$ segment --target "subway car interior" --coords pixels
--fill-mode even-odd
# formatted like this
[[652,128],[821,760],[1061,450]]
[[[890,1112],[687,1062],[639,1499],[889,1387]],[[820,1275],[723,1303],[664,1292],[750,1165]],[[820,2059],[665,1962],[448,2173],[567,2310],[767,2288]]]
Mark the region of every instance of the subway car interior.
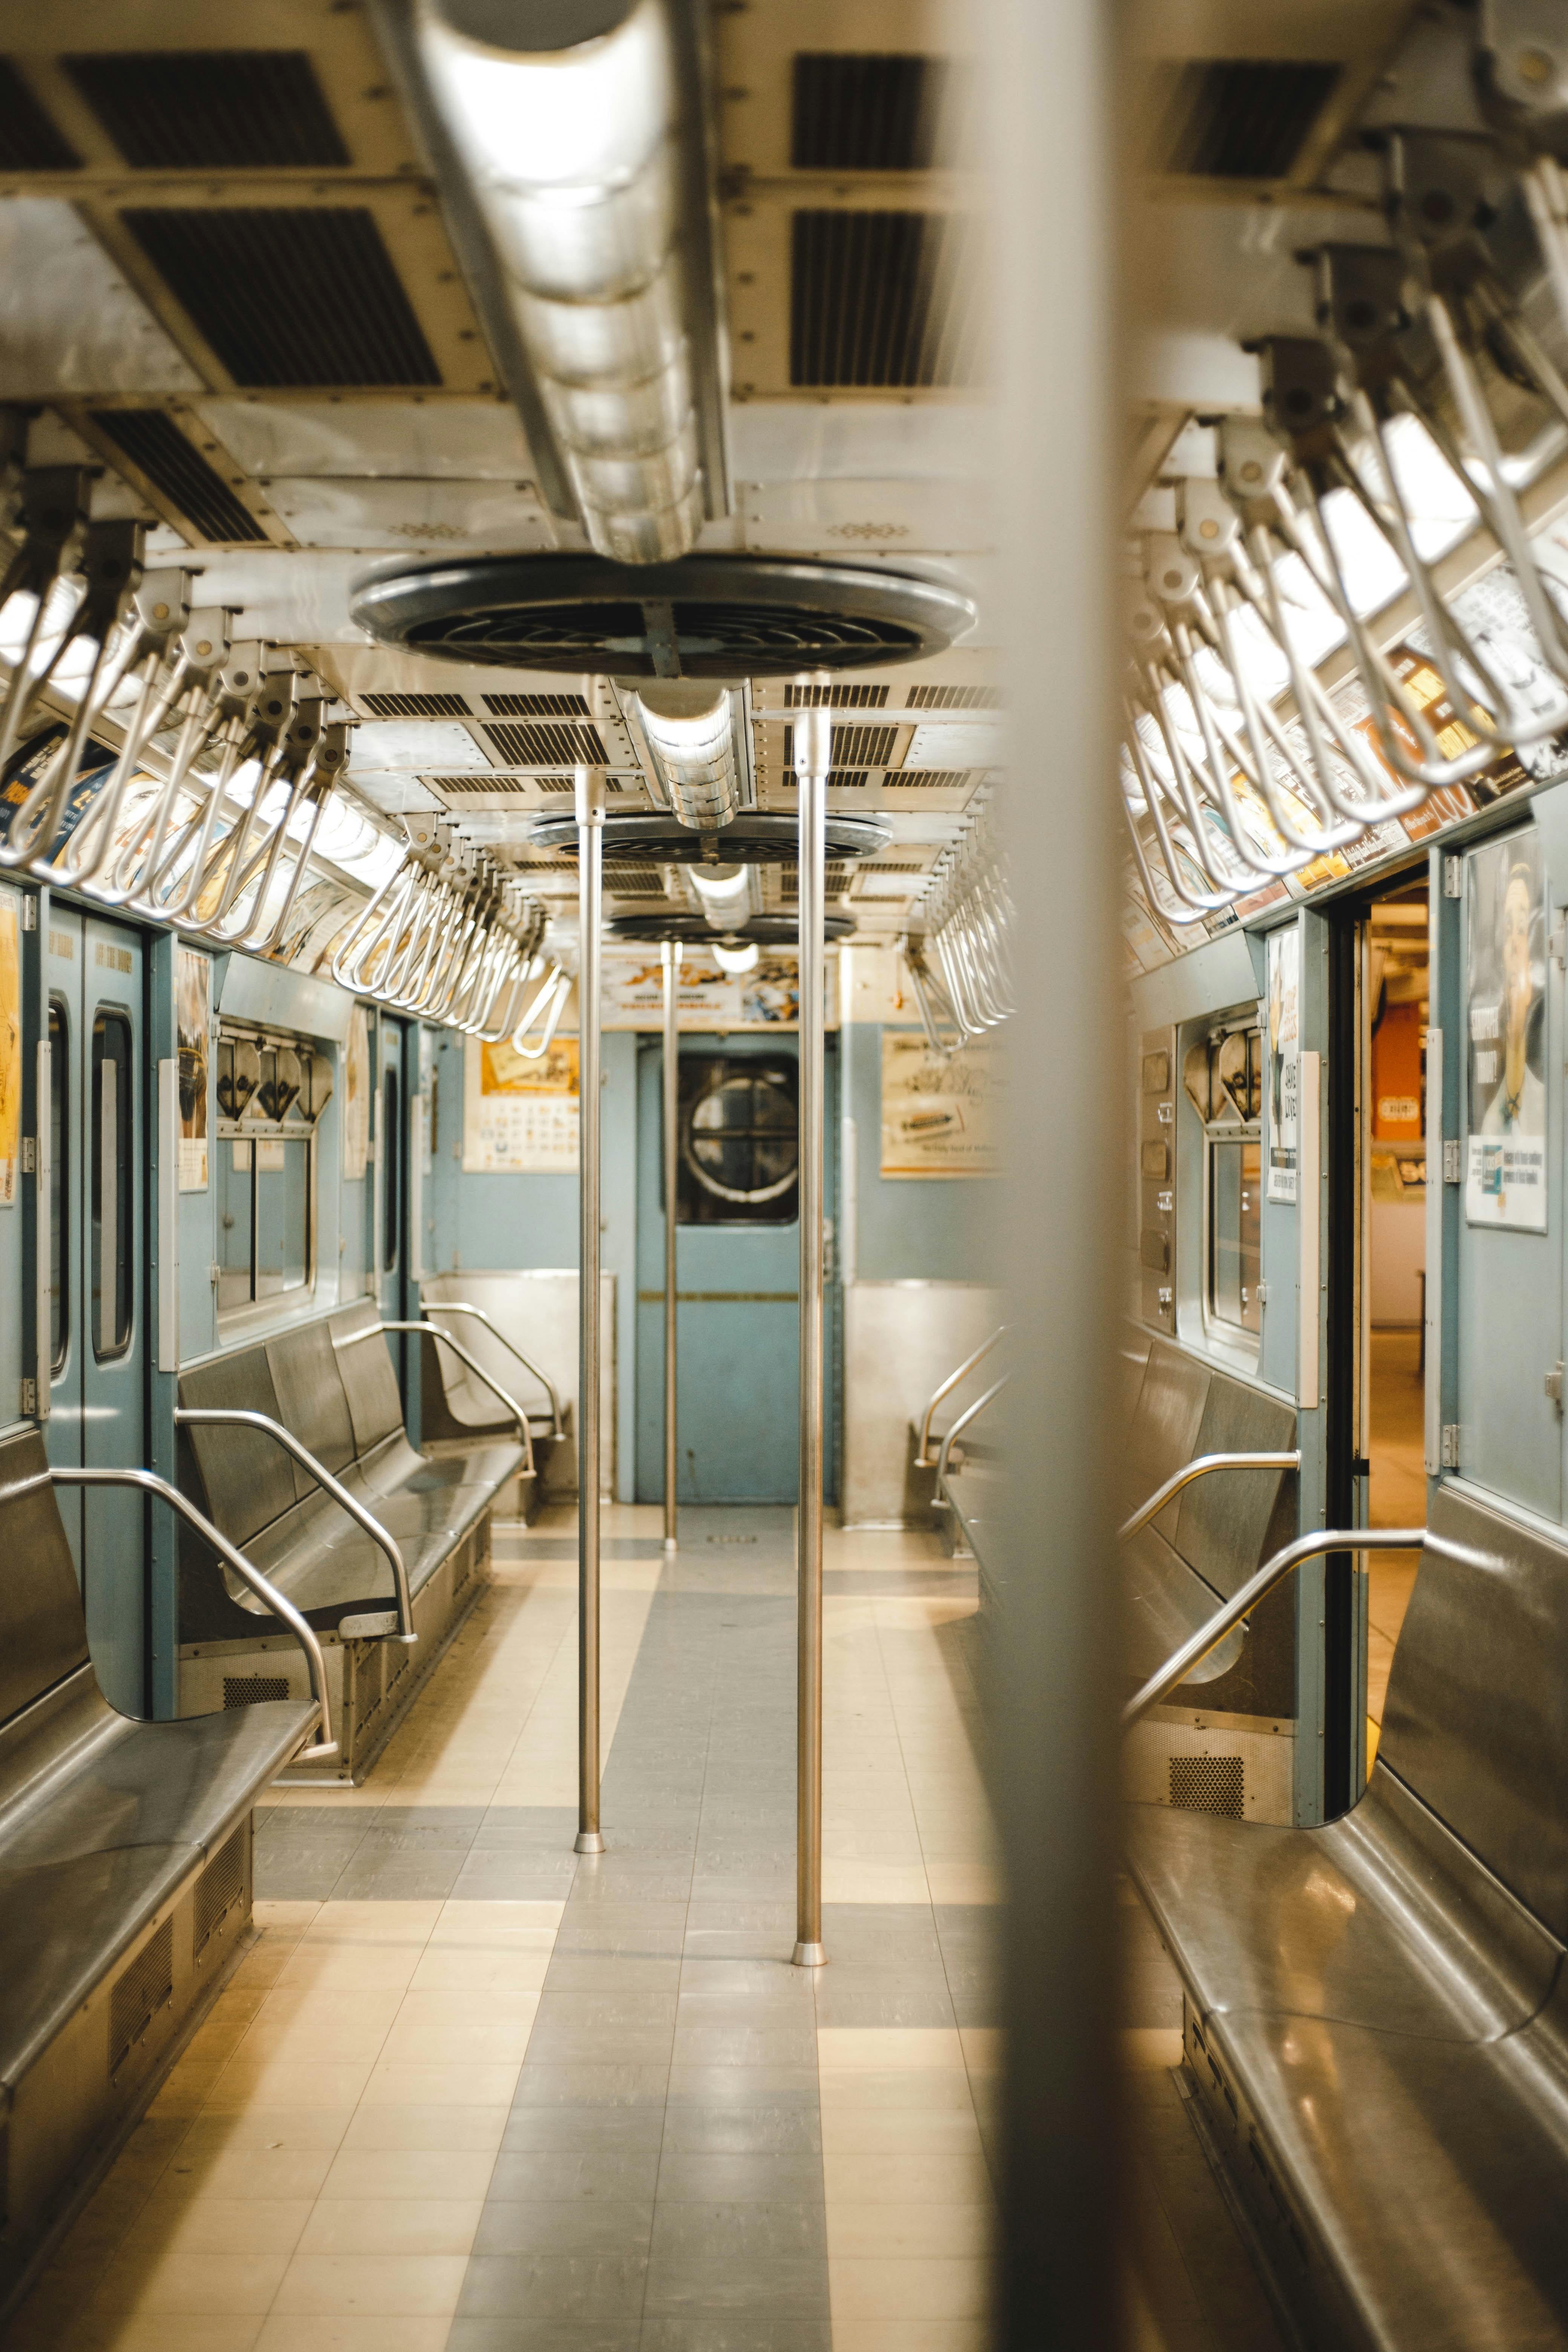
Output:
[[0,0],[0,2345],[13,2352],[1537,2352],[1568,2347],[1568,0]]

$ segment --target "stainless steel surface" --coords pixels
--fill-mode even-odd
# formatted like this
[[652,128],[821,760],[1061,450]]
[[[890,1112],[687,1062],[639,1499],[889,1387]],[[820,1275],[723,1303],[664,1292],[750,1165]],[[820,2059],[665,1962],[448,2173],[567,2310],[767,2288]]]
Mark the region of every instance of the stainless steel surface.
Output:
[[936,1467],[938,1488],[943,1487],[947,1476],[950,1454],[954,1439],[977,1418],[1011,1382],[1012,1374],[1005,1374],[959,1415],[946,1433],[940,1446]]
[[1118,1541],[1126,1540],[1152,1521],[1170,1500],[1197,1479],[1221,1470],[1262,1469],[1300,1469],[1300,1460],[1299,1450],[1287,1453],[1237,1453],[1204,1454],[1188,1463],[1163,1482],[1117,1529]]
[[[856,1279],[844,1288],[843,1465],[841,1499],[847,1527],[930,1525],[932,1474],[914,1467],[919,1429],[931,1390],[996,1327],[1007,1309],[1005,1293],[986,1284],[938,1280]],[[877,1148],[876,1130],[860,1150],[862,1167]],[[862,1235],[858,1255],[866,1253]]]
[[600,1390],[598,1297],[601,1252],[601,1117],[600,989],[605,772],[578,767],[574,773],[579,864],[580,1177],[578,1444],[579,1594],[579,1818],[575,1851],[591,1854],[604,1851],[600,1822]]
[[76,1486],[132,1486],[157,1496],[186,1520],[257,1598],[290,1630],[306,1656],[311,1696],[320,1711],[321,1741],[297,1750],[295,1761],[321,1761],[336,1756],[340,1746],[332,1731],[330,1697],[322,1652],[315,1633],[294,1605],[173,1485],[145,1469],[51,1467],[47,1475],[52,1483]]
[[824,1373],[823,1341],[824,1233],[826,805],[831,751],[830,713],[824,708],[795,713],[794,742],[798,803],[799,1013],[799,1482],[797,1513],[797,1819],[795,1966],[818,1967],[826,1961],[822,1924],[822,1582]]
[[1121,1724],[1128,1727],[1164,1697],[1299,1564],[1334,1552],[1362,1553],[1377,1549],[1420,1550],[1428,1540],[1424,1528],[1316,1531],[1285,1547],[1266,1562],[1141,1688],[1121,1710]]
[[645,682],[634,696],[637,715],[671,810],[682,824],[699,832],[717,832],[731,823],[744,805],[743,777],[747,758],[739,735],[747,723],[743,690],[717,684],[673,679]]
[[35,1417],[41,1425],[50,1418],[52,1362],[52,1049],[47,1035],[36,1048],[35,1229],[34,1335],[36,1361]]
[[423,1333],[445,1346],[464,1363],[469,1372],[504,1405],[515,1419],[529,1473],[533,1471],[531,1439],[525,1409],[484,1370],[476,1358],[449,1334],[423,1319],[383,1319],[344,1338],[333,1336],[332,1345],[340,1349],[354,1345],[384,1332]]
[[664,1230],[664,1546],[668,1552],[678,1548],[678,1240],[679,1141],[679,986],[681,949],[678,941],[665,941],[661,947],[664,1027],[661,1080]]
[[263,1413],[241,1409],[174,1407],[174,1420],[176,1425],[260,1428],[287,1451],[378,1546],[392,1570],[398,1639],[408,1645],[416,1642],[407,1574],[401,1550],[383,1526],[281,1423]]
[[921,1420],[914,1466],[924,1469],[935,1466],[929,1458],[932,1419],[937,1407],[990,1352],[1006,1333],[1009,1328],[1005,1323],[1000,1326],[953,1371],[945,1378],[930,1398]]
[[545,1390],[550,1399],[552,1424],[552,1434],[559,1438],[563,1433],[563,1420],[559,1393],[548,1375],[503,1334],[488,1313],[474,1303],[444,1299],[421,1300],[426,1318],[433,1311],[468,1315],[481,1322],[501,1346],[536,1379]]

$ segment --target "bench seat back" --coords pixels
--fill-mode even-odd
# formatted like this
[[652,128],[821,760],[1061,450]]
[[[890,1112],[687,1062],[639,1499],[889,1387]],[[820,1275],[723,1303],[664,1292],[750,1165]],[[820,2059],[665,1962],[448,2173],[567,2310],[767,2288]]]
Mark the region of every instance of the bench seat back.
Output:
[[52,1486],[47,1482],[47,1461],[40,1431],[29,1426],[0,1442],[0,1727],[13,1719],[52,1689],[90,1664],[82,1602],[75,1570]]

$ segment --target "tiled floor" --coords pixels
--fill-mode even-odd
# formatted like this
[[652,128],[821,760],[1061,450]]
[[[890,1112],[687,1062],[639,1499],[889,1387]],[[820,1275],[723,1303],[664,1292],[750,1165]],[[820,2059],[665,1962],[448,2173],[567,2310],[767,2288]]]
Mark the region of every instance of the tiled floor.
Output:
[[[1426,1483],[1424,1466],[1424,1385],[1419,1370],[1420,1333],[1413,1329],[1378,1329],[1372,1332],[1371,1459],[1370,1520],[1374,1527],[1424,1526],[1426,1513]],[[1394,1652],[1415,1580],[1419,1557],[1412,1552],[1373,1554],[1369,1566],[1368,1710],[1369,1725],[1380,1727]]]

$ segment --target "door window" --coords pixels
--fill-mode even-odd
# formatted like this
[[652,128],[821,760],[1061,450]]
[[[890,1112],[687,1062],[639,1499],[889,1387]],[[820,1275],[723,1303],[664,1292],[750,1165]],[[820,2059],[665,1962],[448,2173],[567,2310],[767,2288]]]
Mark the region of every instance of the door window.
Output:
[[795,1063],[694,1055],[681,1058],[678,1222],[681,1223],[788,1223],[795,1221],[798,1171],[797,1073]]
[[63,1370],[68,1357],[70,1311],[69,1151],[71,1147],[68,1068],[69,1034],[65,1006],[56,999],[49,1003],[47,1023],[50,1051],[50,1170],[49,1173],[50,1328],[51,1370],[57,1374]]
[[332,1091],[331,1063],[309,1040],[226,1024],[216,1045],[218,1265],[217,1303],[220,1318],[310,1289],[316,1277],[316,1124]]
[[397,1265],[401,1212],[400,1185],[402,1160],[400,1097],[397,1070],[388,1067],[384,1077],[382,1135],[378,1148],[383,1173],[384,1225],[381,1265],[384,1271],[392,1271]]
[[1206,1322],[1226,1335],[1256,1342],[1262,1323],[1259,1295],[1261,1221],[1261,1037],[1256,1024],[1221,1027],[1187,1053],[1184,1068],[1185,1088],[1204,1122],[1205,1180],[1204,1303]]
[[133,1271],[133,1170],[132,1030],[126,1013],[100,1011],[95,1018],[92,1034],[90,1187],[90,1260],[93,1346],[98,1361],[124,1355],[131,1343]]

